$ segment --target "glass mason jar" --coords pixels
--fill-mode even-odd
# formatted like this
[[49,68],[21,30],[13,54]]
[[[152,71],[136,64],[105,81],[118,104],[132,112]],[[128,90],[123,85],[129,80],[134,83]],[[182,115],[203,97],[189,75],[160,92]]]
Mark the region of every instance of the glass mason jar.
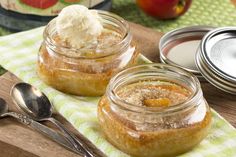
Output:
[[[114,14],[104,11],[98,11],[98,13],[101,17],[103,26],[106,30],[117,33],[121,36],[121,41],[111,46],[107,46],[100,48],[85,48],[77,49],[62,45],[57,43],[57,33],[55,27],[55,18],[46,26],[43,37],[44,37],[44,40],[39,51],[38,60],[38,74],[41,79],[46,83],[51,86],[61,91],[71,94],[83,96],[100,96],[104,94],[107,85],[111,77],[116,73],[128,66],[134,64],[138,54],[132,41],[132,36],[128,24],[125,20],[118,16]],[[96,55],[87,55],[87,52],[96,52],[101,52]],[[81,54],[79,55],[70,55],[73,54]]]
[[[142,157],[175,156],[191,149],[202,141],[208,133],[211,122],[211,114],[208,105],[203,96],[199,81],[196,77],[184,70],[176,67],[162,64],[147,64],[129,68],[119,73],[112,78],[107,88],[106,93],[101,99],[98,106],[98,118],[102,129],[108,141],[121,150],[133,156]],[[189,95],[184,101],[176,103],[175,105],[163,106],[141,106],[134,103],[135,96],[139,97],[148,97],[147,89],[151,86],[150,91],[160,90],[161,91],[154,94],[165,97],[162,101],[169,98],[174,102],[180,100],[180,96]],[[121,96],[122,91],[125,91],[126,99]],[[143,93],[137,94],[142,90]]]

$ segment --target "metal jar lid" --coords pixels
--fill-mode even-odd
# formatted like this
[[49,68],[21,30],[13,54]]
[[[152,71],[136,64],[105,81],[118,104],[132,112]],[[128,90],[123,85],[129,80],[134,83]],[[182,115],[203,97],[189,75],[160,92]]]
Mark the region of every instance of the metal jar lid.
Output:
[[[196,75],[200,80],[204,80],[200,72],[195,64],[195,56],[198,48],[203,37],[210,31],[214,29],[214,27],[204,26],[193,26],[189,27],[186,27],[179,29],[174,30],[165,34],[160,40],[159,46],[160,54],[160,59],[162,63],[164,63],[182,68]],[[170,53],[174,54],[170,50],[178,45],[185,43],[186,44],[188,43],[196,41],[193,49],[191,49],[191,53],[193,54],[189,54],[188,50],[183,50],[185,51],[177,50],[179,51],[175,53],[177,54],[171,55],[174,57],[168,57],[169,52]],[[191,66],[182,64],[181,60],[179,61],[175,61],[177,57],[185,61],[190,61],[192,65]]]
[[202,40],[199,48],[197,53],[196,54],[196,64],[201,73],[204,77],[207,80],[213,85],[218,88],[222,90],[232,94],[236,94],[236,27],[223,27],[221,28],[215,29],[207,33]]

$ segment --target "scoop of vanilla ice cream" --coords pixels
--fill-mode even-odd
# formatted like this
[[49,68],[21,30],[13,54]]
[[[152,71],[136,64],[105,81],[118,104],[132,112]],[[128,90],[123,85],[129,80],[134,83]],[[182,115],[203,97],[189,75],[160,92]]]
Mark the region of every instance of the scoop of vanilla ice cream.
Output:
[[56,20],[56,30],[59,36],[62,40],[67,42],[73,47],[78,49],[84,47],[89,43],[93,43],[97,41],[97,37],[101,34],[103,29],[103,25],[101,23],[101,18],[95,10],[90,10],[84,6],[80,5],[71,5],[69,6],[64,8],[59,14]]

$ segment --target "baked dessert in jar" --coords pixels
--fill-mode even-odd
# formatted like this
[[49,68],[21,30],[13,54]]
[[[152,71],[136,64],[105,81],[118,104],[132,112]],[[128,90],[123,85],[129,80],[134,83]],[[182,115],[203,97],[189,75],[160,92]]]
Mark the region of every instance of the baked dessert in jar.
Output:
[[44,33],[44,40],[39,51],[38,62],[38,75],[45,83],[61,91],[71,94],[83,96],[100,96],[104,94],[107,84],[112,76],[123,69],[135,63],[138,54],[132,41],[132,36],[130,32],[128,23],[120,17],[114,14],[104,11],[89,10],[83,6],[77,5],[72,5],[64,8],[57,18],[53,19],[46,27]]
[[208,105],[203,96],[199,81],[196,77],[186,71],[176,67],[162,64],[148,64],[129,68],[119,73],[111,79],[105,95],[101,99],[98,106],[98,119],[105,136],[109,142],[124,152],[133,156],[142,157],[150,157],[175,156],[190,150],[201,142],[207,135],[211,125],[211,114]]

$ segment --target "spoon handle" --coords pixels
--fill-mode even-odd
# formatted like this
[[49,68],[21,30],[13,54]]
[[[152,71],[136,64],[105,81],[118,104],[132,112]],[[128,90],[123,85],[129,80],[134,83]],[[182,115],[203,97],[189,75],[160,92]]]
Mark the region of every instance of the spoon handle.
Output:
[[57,132],[37,122],[25,115],[14,112],[6,112],[8,113],[4,113],[1,117],[10,116],[16,119],[23,124],[29,126],[39,132],[44,134],[46,136],[50,138],[54,141],[70,150],[80,155],[80,156],[84,156],[82,152],[78,152],[77,150],[73,149],[73,145],[71,145],[65,137]]
[[53,118],[49,118],[48,120],[49,120],[53,123],[63,132],[70,142],[74,145],[77,150],[82,151],[86,153],[86,157],[106,157],[106,155],[102,152],[95,146],[86,138],[81,134],[78,134],[80,138],[79,139],[72,133],[67,130],[60,122]]

